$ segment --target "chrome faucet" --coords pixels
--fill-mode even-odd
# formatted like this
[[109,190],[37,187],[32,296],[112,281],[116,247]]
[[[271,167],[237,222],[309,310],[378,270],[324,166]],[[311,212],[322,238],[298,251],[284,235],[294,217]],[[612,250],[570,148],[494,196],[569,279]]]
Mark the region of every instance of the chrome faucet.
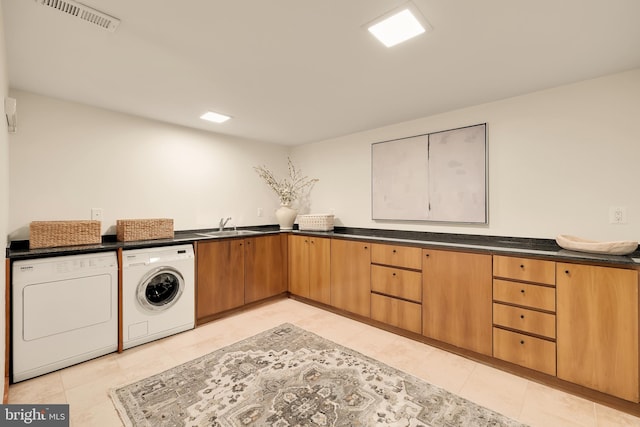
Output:
[[231,221],[231,217],[227,217],[226,220],[224,217],[220,219],[219,226],[219,231],[223,231],[225,226],[230,219]]

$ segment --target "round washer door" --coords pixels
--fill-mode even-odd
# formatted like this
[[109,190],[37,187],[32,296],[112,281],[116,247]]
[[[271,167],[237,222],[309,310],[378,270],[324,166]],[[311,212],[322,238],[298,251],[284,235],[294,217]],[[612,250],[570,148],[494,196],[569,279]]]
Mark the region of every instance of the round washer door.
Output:
[[185,286],[183,277],[177,269],[165,266],[157,268],[149,272],[142,280],[138,286],[137,291],[137,300],[142,307],[147,310],[156,312],[168,309],[178,301],[183,291]]

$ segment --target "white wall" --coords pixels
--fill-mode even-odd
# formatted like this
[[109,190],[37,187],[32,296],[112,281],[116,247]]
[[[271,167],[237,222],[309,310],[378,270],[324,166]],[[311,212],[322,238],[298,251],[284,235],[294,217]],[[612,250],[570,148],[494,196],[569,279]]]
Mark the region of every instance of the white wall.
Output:
[[[266,165],[280,173],[286,171],[287,147],[244,140],[167,124],[20,91],[12,91],[11,95],[17,99],[19,114],[19,132],[11,136],[10,171],[9,230],[12,239],[28,239],[28,224],[34,220],[59,220],[90,219],[91,208],[103,208],[103,234],[115,234],[115,220],[129,218],[173,218],[175,230],[183,230],[215,227],[221,217],[233,217],[232,223],[239,226],[248,225],[276,224],[274,211],[278,206],[278,199],[253,171],[253,166]],[[263,216],[257,217],[257,208],[263,208]]]
[[[433,116],[294,148],[255,142],[198,131],[19,91],[10,92],[18,100],[19,132],[10,136],[10,188],[8,233],[12,239],[28,239],[28,225],[31,220],[89,219],[91,207],[104,208],[103,233],[115,234],[114,225],[117,218],[174,217],[176,230],[215,227],[220,216],[232,216],[237,225],[276,224],[273,212],[279,200],[255,173],[251,167],[262,163],[284,174],[288,151],[306,176],[321,178],[312,190],[310,212],[336,212],[337,223],[345,226],[550,238],[562,232],[599,240],[640,240],[640,199],[634,194],[640,150],[640,133],[636,125],[640,112],[640,68],[631,71]],[[489,222],[488,226],[371,220],[370,171],[370,145],[375,142],[481,123],[488,122],[489,162]],[[610,206],[625,206],[629,223],[622,225],[608,224]],[[265,209],[262,217],[256,216],[258,207]]]
[[[9,193],[9,150],[6,120],[2,119],[0,126],[0,243],[4,249],[8,241],[7,237]],[[7,73],[3,13],[1,3],[0,5],[0,92],[2,116],[4,116],[4,99],[8,94],[8,78]],[[4,291],[0,293],[0,374],[0,396],[4,396],[5,358],[5,308],[6,306],[5,295]],[[0,267],[0,276],[4,282],[5,272],[5,264],[3,261]]]
[[[553,238],[558,234],[571,234],[598,240],[640,240],[640,198],[638,194],[638,174],[640,158],[640,69],[420,119],[294,148],[291,157],[308,174],[321,179],[313,193],[311,211],[320,213],[335,210],[337,224],[357,227],[547,238]],[[371,221],[371,189],[370,149],[371,143],[476,124],[488,122],[489,166],[489,225],[475,226],[421,222]],[[609,224],[610,206],[623,206],[627,208],[628,224]]]

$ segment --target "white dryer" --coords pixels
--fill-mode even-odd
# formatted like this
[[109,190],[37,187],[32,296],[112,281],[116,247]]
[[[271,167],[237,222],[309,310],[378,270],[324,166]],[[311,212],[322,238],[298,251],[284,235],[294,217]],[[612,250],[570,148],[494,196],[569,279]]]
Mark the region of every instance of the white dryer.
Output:
[[15,261],[12,267],[12,362],[13,381],[18,382],[100,356],[117,350],[118,340],[118,269],[116,252],[107,252]]
[[194,328],[195,324],[195,259],[192,245],[176,245],[141,249],[123,250],[122,271],[122,327],[123,349],[129,348],[187,330]]

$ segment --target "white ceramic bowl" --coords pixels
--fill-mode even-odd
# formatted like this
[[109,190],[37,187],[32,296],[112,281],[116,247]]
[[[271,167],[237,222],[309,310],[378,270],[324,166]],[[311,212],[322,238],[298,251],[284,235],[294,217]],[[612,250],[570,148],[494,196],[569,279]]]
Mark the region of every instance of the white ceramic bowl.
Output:
[[565,249],[583,252],[614,255],[627,255],[635,251],[638,246],[638,242],[627,241],[602,242],[590,240],[568,235],[559,235],[555,238],[558,245]]

